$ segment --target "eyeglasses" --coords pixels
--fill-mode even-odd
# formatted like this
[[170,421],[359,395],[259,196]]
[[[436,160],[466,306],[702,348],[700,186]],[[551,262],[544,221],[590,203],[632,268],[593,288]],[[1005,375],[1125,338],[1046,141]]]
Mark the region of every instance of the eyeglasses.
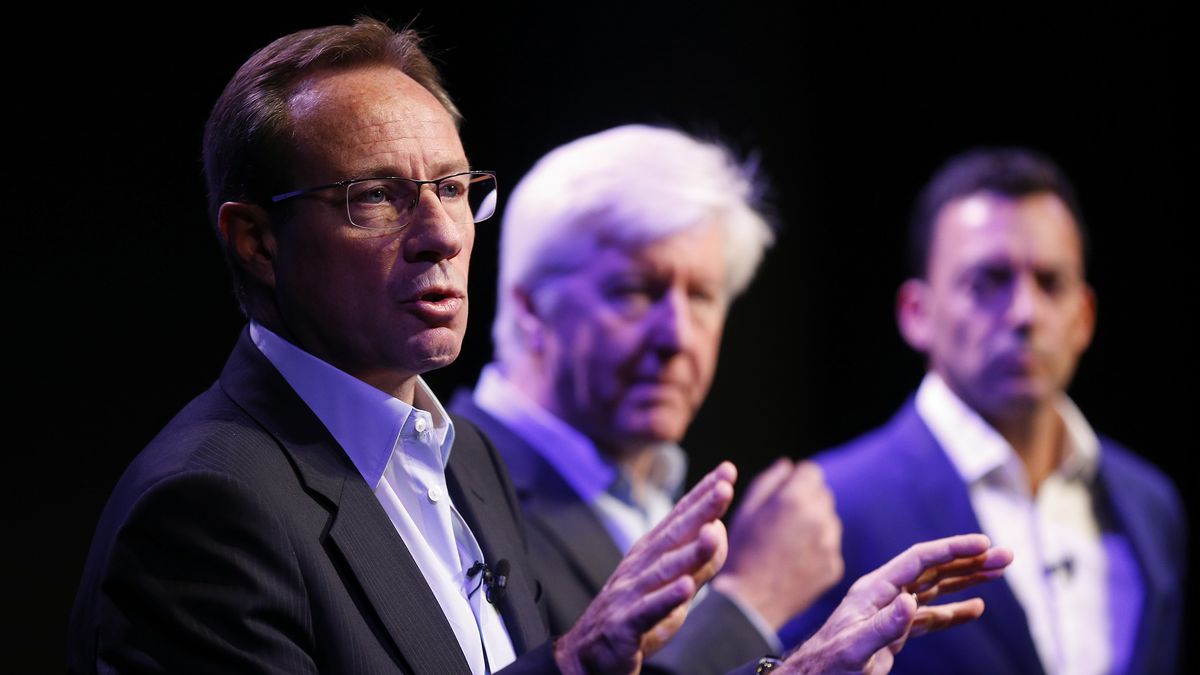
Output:
[[374,230],[398,230],[410,224],[419,205],[422,186],[431,184],[444,210],[453,221],[460,224],[483,222],[495,213],[497,198],[497,181],[494,171],[472,171],[458,173],[432,180],[420,180],[398,177],[357,178],[271,196],[271,202],[275,203],[333,188],[344,188],[347,215],[352,225],[360,228]]

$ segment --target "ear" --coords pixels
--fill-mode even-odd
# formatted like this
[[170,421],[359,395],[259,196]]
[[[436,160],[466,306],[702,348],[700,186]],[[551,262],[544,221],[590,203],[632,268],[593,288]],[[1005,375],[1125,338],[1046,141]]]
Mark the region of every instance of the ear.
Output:
[[1076,329],[1076,343],[1077,353],[1081,354],[1089,347],[1094,335],[1097,311],[1097,301],[1095,293],[1090,285],[1085,284],[1081,308]]
[[226,250],[234,262],[249,276],[270,289],[275,287],[275,274],[273,264],[277,247],[275,236],[266,210],[257,205],[238,202],[225,202],[218,211],[217,227]]
[[516,327],[521,339],[529,353],[540,356],[544,353],[546,346],[546,338],[545,323],[539,313],[531,292],[523,288],[514,287],[512,291],[513,306],[515,307]]
[[898,328],[903,338],[913,349],[922,353],[927,353],[932,339],[932,328],[930,315],[929,290],[928,284],[923,280],[914,278],[906,281],[898,289],[896,301],[896,313]]

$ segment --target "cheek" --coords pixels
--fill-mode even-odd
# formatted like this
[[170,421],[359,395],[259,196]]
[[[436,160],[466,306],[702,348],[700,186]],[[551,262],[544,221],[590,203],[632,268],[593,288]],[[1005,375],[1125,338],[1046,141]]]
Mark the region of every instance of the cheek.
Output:
[[702,335],[695,359],[695,381],[692,404],[697,406],[703,401],[712,383],[718,363],[721,340],[720,328]]
[[579,342],[581,351],[584,345],[588,345],[587,351],[579,356],[586,361],[592,391],[600,401],[610,404],[622,395],[624,390],[633,377],[637,366],[637,342],[629,336],[630,331],[623,330],[619,325],[589,325],[588,330],[584,331]]
[[986,357],[987,343],[992,330],[990,321],[982,313],[966,308],[958,308],[958,311],[935,316],[931,324],[931,343],[937,359],[944,364],[960,371],[973,371],[981,367]]

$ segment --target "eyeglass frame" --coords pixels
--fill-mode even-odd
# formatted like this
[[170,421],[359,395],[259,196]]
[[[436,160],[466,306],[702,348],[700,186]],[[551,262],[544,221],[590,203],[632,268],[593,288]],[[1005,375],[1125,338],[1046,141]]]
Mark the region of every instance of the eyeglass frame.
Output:
[[[301,189],[270,196],[271,204],[277,204],[290,199],[333,188],[345,188],[345,205],[347,213],[347,219],[352,226],[369,231],[388,231],[404,229],[410,223],[390,228],[370,228],[355,223],[349,212],[349,187],[356,183],[377,180],[401,180],[416,185],[416,197],[413,208],[419,205],[422,191],[421,186],[427,184],[434,186],[436,196],[441,183],[449,179],[465,175],[487,175],[491,177],[495,186],[493,193],[498,191],[498,179],[495,171],[485,170],[471,170],[458,172],[435,179],[424,180],[397,176],[380,176],[353,178],[313,187]],[[472,223],[482,222],[489,219],[495,215],[495,207],[488,217],[478,220],[472,219]],[[442,198],[438,196],[439,203]]]

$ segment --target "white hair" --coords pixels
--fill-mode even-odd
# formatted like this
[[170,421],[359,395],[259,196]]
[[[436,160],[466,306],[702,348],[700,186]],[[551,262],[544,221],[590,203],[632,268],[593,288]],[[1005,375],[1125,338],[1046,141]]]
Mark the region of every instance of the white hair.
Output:
[[715,219],[725,228],[729,298],[734,298],[748,287],[767,249],[774,241],[774,232],[758,206],[762,191],[754,164],[738,162],[724,145],[700,141],[677,130],[641,125],[627,125],[590,135],[560,146],[541,158],[515,188],[502,216],[497,311],[492,331],[498,360],[505,362],[522,352],[518,328],[515,289],[532,292],[549,278],[574,271],[587,263],[600,245],[640,246],[686,229],[707,225]]

